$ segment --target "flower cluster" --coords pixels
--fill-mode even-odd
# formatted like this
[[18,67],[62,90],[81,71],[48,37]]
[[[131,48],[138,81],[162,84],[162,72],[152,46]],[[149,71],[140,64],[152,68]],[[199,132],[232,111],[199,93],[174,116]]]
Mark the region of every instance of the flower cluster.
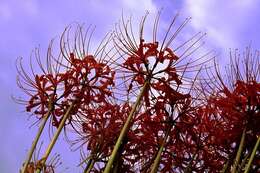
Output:
[[[260,111],[259,56],[253,57],[249,48],[241,64],[236,53],[234,58],[230,58],[231,65],[224,80],[215,63],[215,73],[207,70],[212,69],[203,65],[210,61],[207,54],[195,58],[191,56],[202,46],[201,40],[205,34],[198,33],[177,46],[180,32],[188,22],[190,18],[177,25],[177,14],[173,19],[162,38],[159,24],[160,11],[154,21],[152,41],[145,37],[145,24],[148,14],[142,19],[139,29],[140,33],[135,34],[131,19],[127,22],[123,18],[112,33],[107,35],[93,52],[90,51],[90,41],[93,33],[90,26],[85,32],[83,26],[77,25],[74,31],[72,26],[67,27],[61,37],[59,55],[54,57],[50,48],[47,58],[46,69],[37,53],[36,60],[42,72],[36,73],[31,62],[32,75],[28,74],[22,64],[18,62],[18,84],[29,97],[24,103],[27,111],[35,115],[43,122],[32,148],[32,154],[46,122],[51,117],[50,123],[57,129],[42,159],[36,164],[32,163],[30,156],[25,165],[23,173],[33,171],[54,172],[52,168],[44,165],[60,133],[65,126],[78,137],[72,144],[79,144],[83,153],[82,158],[85,172],[130,172],[152,172],[186,173],[193,172],[240,172],[246,170],[245,166],[250,155],[255,158],[251,170],[256,172],[260,170],[259,164],[260,156],[259,152],[253,153],[260,141]],[[206,77],[199,72],[203,71],[209,76]],[[173,29],[176,23],[178,29]],[[249,169],[252,163],[248,163]]]
[[[258,125],[260,122],[260,116],[259,112],[260,98],[259,71],[259,67],[254,65],[259,63],[259,58],[252,55],[250,48],[247,48],[243,61],[239,61],[237,51],[230,60],[231,64],[227,69],[227,80],[225,81],[216,66],[216,77],[209,88],[214,89],[207,93],[205,91],[205,98],[206,100],[204,104],[200,109],[199,119],[200,123],[195,126],[198,130],[196,133],[197,136],[201,134],[200,140],[203,145],[202,153],[201,157],[205,166],[209,171],[218,170],[223,170],[223,165],[226,165],[225,171],[230,171],[234,169],[238,172],[244,171],[247,159],[251,153],[258,138],[260,130]],[[259,161],[259,154],[256,154],[253,164],[254,165],[251,170],[255,171],[259,171],[259,167],[257,165]],[[239,166],[236,162],[240,160],[234,160],[240,147],[241,162]],[[208,84],[202,90],[207,91]],[[245,138],[242,137],[244,133]]]

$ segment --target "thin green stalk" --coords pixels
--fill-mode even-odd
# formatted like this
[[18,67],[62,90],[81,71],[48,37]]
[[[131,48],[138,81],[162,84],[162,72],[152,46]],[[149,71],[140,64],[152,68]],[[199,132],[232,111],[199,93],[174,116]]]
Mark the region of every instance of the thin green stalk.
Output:
[[171,130],[171,125],[167,130],[167,131],[164,137],[163,142],[162,142],[160,147],[158,151],[152,167],[151,172],[152,173],[156,173],[158,169],[161,158],[162,153],[167,140]]
[[94,166],[95,163],[97,158],[97,153],[100,147],[100,144],[97,144],[96,148],[93,150],[91,152],[90,156],[86,159],[84,161],[85,163],[87,159],[88,160],[87,165],[84,170],[84,173],[90,173],[90,172]]
[[121,144],[127,133],[128,132],[131,121],[135,113],[137,108],[140,103],[145,91],[147,88],[149,84],[149,83],[147,80],[144,84],[144,85],[140,92],[139,96],[138,96],[136,101],[125,123],[122,129],[115,145],[109,160],[108,161],[105,168],[104,173],[110,173],[110,171],[111,169],[116,156]]
[[85,168],[84,173],[90,173],[90,172],[92,169],[94,165],[95,161],[93,158],[91,158],[88,163],[87,167]]
[[246,163],[249,157],[252,150],[250,151],[248,151],[248,152],[245,156],[241,162],[241,164],[239,166],[239,171],[242,172],[242,169],[245,168]]
[[113,170],[112,171],[113,173],[117,173],[118,172],[119,162],[119,158],[115,159],[116,162],[113,166]]
[[155,159],[154,162],[153,167],[152,165],[151,173],[156,173],[158,169],[160,160],[161,158],[161,154],[164,148],[164,144],[162,145],[161,145],[159,149]]
[[[61,122],[60,123],[56,132],[48,146],[48,147],[44,155],[41,160],[41,164],[43,165],[45,164],[47,159],[49,156],[49,155],[53,148],[64,126],[66,121],[70,114],[72,107],[73,109],[74,103],[74,101],[69,107],[63,117]],[[41,168],[38,168],[36,171],[36,173],[40,173],[41,172]]]
[[29,151],[27,158],[23,167],[21,173],[25,173],[26,169],[28,165],[31,160],[33,154],[36,148],[38,142],[45,126],[47,121],[49,118],[50,117],[53,105],[51,104],[53,104],[50,100],[48,108],[48,112],[44,115],[43,121],[42,121],[38,130],[38,133],[36,135],[35,140],[34,140],[30,150]]
[[252,162],[256,153],[258,146],[259,148],[260,140],[260,136],[259,136],[253,150],[251,154],[250,158],[246,167],[244,173],[248,173],[250,169]]
[[236,156],[233,167],[232,172],[232,173],[236,173],[236,171],[238,164],[240,160],[241,155],[243,150],[245,139],[246,129],[246,127],[243,131],[241,139],[238,150]]
[[221,173],[226,173],[228,169],[230,162],[229,158],[228,160],[225,164],[222,170],[221,169]]
[[119,149],[117,153],[113,164],[110,172],[115,173],[117,173],[119,168],[120,160],[122,158],[120,158],[122,155],[123,150],[124,146],[127,142],[127,140],[123,140],[123,143],[121,144]]

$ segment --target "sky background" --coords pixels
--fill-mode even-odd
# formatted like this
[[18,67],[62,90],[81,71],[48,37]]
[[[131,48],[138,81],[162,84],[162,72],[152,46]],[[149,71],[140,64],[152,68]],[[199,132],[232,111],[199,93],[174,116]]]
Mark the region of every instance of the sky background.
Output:
[[[11,95],[18,97],[22,95],[22,91],[16,86],[16,75],[15,62],[18,57],[23,57],[25,63],[28,62],[31,51],[36,47],[40,45],[42,54],[46,53],[46,49],[51,39],[56,38],[60,35],[66,26],[74,22],[97,25],[97,29],[93,38],[96,39],[102,37],[104,33],[112,29],[114,24],[119,20],[123,11],[126,16],[132,15],[137,20],[144,15],[146,10],[155,13],[163,7],[163,15],[161,19],[162,23],[167,23],[176,12],[180,12],[182,18],[191,16],[192,20],[186,29],[186,34],[202,31],[207,33],[206,44],[206,49],[216,51],[218,61],[223,65],[227,63],[229,50],[237,48],[243,50],[249,43],[253,49],[260,48],[260,40],[259,36],[260,26],[259,20],[260,16],[260,1],[254,0],[235,0],[231,1],[221,0],[113,0],[108,1],[102,0],[7,0],[0,0],[0,173],[14,173],[18,171],[25,157],[37,130],[36,126],[30,127],[34,119],[28,120],[28,114],[24,113],[24,108],[13,101]],[[80,168],[77,168],[79,152],[70,152],[70,147],[64,144],[64,135],[53,150],[61,155],[62,165],[58,167],[58,172],[80,172]],[[48,139],[46,133],[44,141],[47,145]]]

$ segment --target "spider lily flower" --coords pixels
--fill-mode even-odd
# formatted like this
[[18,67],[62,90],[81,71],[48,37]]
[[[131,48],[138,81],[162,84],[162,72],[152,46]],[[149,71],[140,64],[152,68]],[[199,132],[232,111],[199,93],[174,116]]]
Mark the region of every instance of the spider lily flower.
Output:
[[[32,114],[36,116],[41,120],[47,116],[51,115],[53,124],[55,127],[57,123],[60,115],[54,110],[59,109],[58,102],[64,98],[61,90],[64,86],[65,79],[64,74],[60,72],[60,66],[52,60],[51,44],[50,44],[47,55],[46,60],[46,67],[44,67],[43,61],[40,56],[39,49],[35,49],[35,56],[30,58],[30,62],[31,74],[26,71],[22,63],[22,59],[17,60],[17,73],[18,71],[17,81],[18,87],[20,87],[25,94],[29,96],[28,100],[18,100],[18,102],[24,104],[27,112],[32,112]],[[36,71],[33,59],[34,57],[38,66],[41,71],[39,74],[34,71]]]
[[142,115],[143,119],[142,133],[145,135],[141,137],[143,143],[147,143],[145,145],[139,144],[145,147],[140,150],[141,153],[144,152],[142,159],[144,159],[141,168],[141,172],[175,172],[178,170],[183,171],[189,167],[189,161],[191,161],[193,155],[196,155],[196,151],[195,149],[198,144],[196,142],[196,138],[197,134],[193,129],[198,122],[196,113],[198,108],[193,99],[191,98],[187,98],[180,103],[172,106],[173,107],[154,107],[147,116]]
[[[147,41],[144,37],[145,23],[147,15],[141,19],[138,38],[136,38],[133,29],[131,20],[126,22],[123,18],[121,23],[116,28],[114,34],[114,43],[118,53],[120,56],[115,62],[122,80],[125,87],[126,94],[130,99],[135,98],[135,91],[139,89],[140,90],[132,109],[123,127],[105,170],[104,172],[108,173],[111,168],[117,152],[130,127],[131,120],[137,112],[137,107],[139,106],[145,109],[153,106],[155,102],[159,99],[167,100],[167,102],[172,101],[172,104],[189,97],[189,94],[185,93],[186,89],[193,85],[192,74],[200,70],[200,65],[199,60],[205,58],[208,54],[195,60],[188,61],[187,58],[197,50],[201,45],[200,40],[203,38],[204,34],[199,33],[178,46],[174,49],[171,45],[174,40],[190,19],[187,19],[177,27],[177,29],[173,31],[173,25],[176,23],[177,15],[174,17],[162,39],[158,39],[157,35],[157,31],[159,28],[159,23],[160,13],[156,16],[153,29],[153,37],[152,41]],[[143,101],[144,101],[144,105],[139,105]]]
[[[57,57],[53,56],[51,50],[51,46],[50,46],[47,59],[47,71],[43,68],[39,57],[36,58],[44,74],[35,74],[33,67],[32,70],[35,81],[28,76],[22,66],[18,70],[20,77],[18,80],[18,85],[31,97],[26,108],[30,111],[34,110],[34,114],[39,115],[42,119],[47,111],[49,115],[52,115],[52,123],[58,129],[48,147],[42,160],[42,164],[44,165],[61,131],[66,124],[71,124],[75,118],[77,122],[77,114],[80,109],[95,103],[100,104],[107,101],[107,97],[111,96],[111,88],[113,87],[114,73],[103,59],[106,58],[105,48],[109,41],[109,36],[106,36],[102,41],[95,52],[92,55],[89,51],[90,40],[92,33],[88,35],[90,31],[88,27],[85,33],[82,26],[76,24],[76,33],[73,39],[70,38],[71,30],[73,26],[66,28],[60,40],[60,52]],[[24,87],[22,84],[29,85],[32,89]],[[87,43],[88,47],[84,47]],[[43,131],[42,127],[39,131]],[[36,171],[40,172],[40,168]]]
[[[25,94],[29,96],[28,100],[15,99],[20,103],[25,105],[27,112],[32,112],[32,115],[37,117],[41,123],[37,134],[34,140],[31,148],[28,155],[24,168],[28,165],[30,161],[39,139],[41,135],[47,121],[51,118],[50,122],[51,122],[53,126],[57,127],[60,119],[62,115],[56,111],[62,108],[58,105],[64,98],[62,92],[62,88],[64,88],[64,83],[65,81],[64,74],[60,72],[61,68],[60,65],[53,61],[52,56],[53,56],[51,47],[52,45],[52,41],[48,49],[46,60],[46,68],[41,57],[40,56],[39,49],[35,49],[33,56],[30,57],[30,61],[29,65],[31,73],[27,71],[22,63],[22,59],[18,59],[17,64],[17,73],[18,71],[17,81],[18,87],[20,87]],[[36,74],[36,64],[40,70],[40,72]],[[23,168],[23,172],[25,171]]]
[[114,76],[115,72],[111,70],[109,66],[102,62],[98,62],[92,55],[87,56],[83,59],[75,59],[74,55],[75,54],[71,53],[70,58],[72,63],[70,68],[67,72],[68,76],[67,81],[65,85],[65,90],[69,90],[72,95],[72,98],[80,98],[77,102],[86,104],[87,105],[92,102],[97,103],[105,102],[107,97],[112,96],[111,88],[114,84]]
[[34,156],[25,169],[25,173],[35,173],[35,172],[39,166],[40,167],[42,168],[42,173],[55,173],[60,165],[62,164],[61,159],[59,154],[56,154],[53,156],[51,158],[46,164],[42,165],[41,164],[39,159],[38,161],[39,154],[41,147],[40,145],[39,150],[34,153]]
[[[110,70],[106,63],[104,63],[104,58],[106,58],[105,48],[108,43],[109,38],[105,37],[105,39],[101,42],[96,51],[92,55],[89,51],[89,44],[92,34],[89,37],[87,44],[87,48],[84,47],[89,29],[85,32],[83,31],[81,26],[77,25],[76,30],[75,38],[70,40],[71,27],[66,28],[62,36],[60,44],[61,52],[63,59],[57,62],[64,66],[68,69],[65,74],[67,78],[65,85],[65,93],[71,93],[65,96],[66,100],[61,104],[66,107],[66,109],[60,123],[58,128],[49,145],[42,159],[42,163],[45,163],[57,140],[60,133],[64,126],[67,121],[71,122],[73,119],[77,122],[78,120],[77,115],[79,111],[83,108],[89,107],[93,103],[102,103],[106,102],[106,97],[111,96],[111,92],[109,90],[113,85],[114,72]],[[36,172],[40,172],[39,168]],[[74,42],[69,42],[74,39]],[[70,45],[74,45],[71,48]],[[63,60],[65,60],[65,65]]]
[[[239,172],[244,169],[248,156],[252,151],[255,143],[260,132],[259,125],[260,121],[259,110],[260,101],[259,93],[260,89],[259,80],[259,51],[252,52],[251,48],[247,48],[242,57],[237,51],[230,54],[230,65],[226,69],[226,78],[222,77],[218,68],[216,67],[216,77],[214,82],[205,87],[205,92],[209,88],[210,93],[205,93],[207,100],[206,106],[205,106],[201,117],[202,121],[200,127],[208,137],[206,144],[215,148],[216,159],[218,158],[223,163],[223,158],[227,165],[226,171],[230,171],[232,163],[232,172],[236,171]],[[259,154],[256,154],[254,165],[259,161]],[[252,170],[259,171],[259,167],[253,165]]]
[[[60,44],[61,54],[63,58],[61,60],[57,60],[58,63],[68,69],[65,74],[67,79],[65,84],[64,91],[66,100],[62,104],[65,108],[63,113],[63,116],[60,122],[57,130],[44,154],[42,161],[43,165],[45,163],[57,140],[63,128],[67,122],[71,122],[75,121],[77,124],[78,118],[78,114],[81,109],[91,106],[92,103],[98,103],[100,104],[106,102],[106,97],[111,96],[111,92],[109,90],[113,85],[114,72],[110,70],[106,63],[104,63],[104,58],[106,58],[105,48],[110,38],[105,37],[98,47],[96,51],[92,55],[89,51],[89,43],[93,32],[92,31],[89,37],[88,42],[85,42],[89,31],[89,27],[85,33],[81,26],[77,25],[74,37],[75,38],[71,39],[70,36],[72,27],[66,28],[62,36]],[[37,172],[41,171],[40,167]],[[71,44],[71,40],[74,40],[72,43]],[[87,49],[85,46],[87,43]]]
[[[104,169],[104,165],[107,160],[108,156],[110,155],[116,140],[120,132],[120,130],[131,108],[127,103],[121,104],[123,105],[110,103],[106,102],[108,103],[96,105],[96,107],[92,107],[81,111],[81,126],[78,130],[79,138],[73,143],[78,145],[80,145],[82,150],[88,150],[89,155],[84,157],[88,159],[82,159],[87,162],[87,166],[85,168],[85,172],[96,171],[101,171]],[[119,166],[120,170],[124,167]],[[131,155],[131,153],[128,154]]]
[[[97,108],[91,109],[87,109],[83,112],[82,129],[79,133],[81,137],[74,143],[82,143],[83,141],[82,147],[87,149],[89,152],[89,156],[82,160],[87,160],[87,166],[85,169],[86,173],[91,171],[98,172],[103,171],[105,164],[109,158],[116,140],[125,121],[131,108],[130,104],[114,104],[108,103],[103,105],[99,105]],[[121,146],[117,155],[116,160],[113,164],[113,171],[126,172],[134,172],[138,171],[137,166],[144,157],[147,157],[146,152],[150,146],[155,146],[153,137],[151,129],[155,131],[158,129],[146,128],[150,126],[149,122],[157,125],[156,122],[153,123],[152,116],[144,116],[144,113],[141,113],[136,116],[132,122],[131,128],[128,132]],[[161,121],[159,116],[153,116],[157,121]],[[148,119],[150,120],[148,123]]]
[[27,167],[25,171],[25,173],[36,173],[34,172],[38,169],[37,168],[41,167],[42,171],[42,173],[53,173],[57,172],[55,171],[57,167],[58,164],[60,164],[59,162],[59,158],[54,158],[51,162],[53,163],[48,163],[44,165],[40,165],[42,164],[39,162],[30,162]]
[[121,75],[122,80],[124,80],[127,93],[127,95],[133,96],[137,90],[147,82],[149,84],[143,94],[145,104],[149,107],[152,101],[155,100],[158,95],[165,97],[171,97],[167,94],[175,94],[175,97],[186,97],[179,92],[180,88],[185,88],[191,80],[187,80],[188,76],[191,77],[191,74],[199,70],[201,66],[201,63],[205,63],[204,61],[199,63],[199,59],[205,58],[208,54],[205,55],[196,59],[190,60],[192,54],[203,45],[202,40],[205,34],[198,33],[177,46],[173,45],[175,40],[177,43],[177,38],[181,33],[181,31],[185,26],[189,22],[190,18],[188,18],[181,23],[177,28],[174,28],[177,22],[178,13],[173,19],[162,38],[158,36],[161,32],[160,21],[160,11],[155,19],[152,34],[153,35],[151,40],[145,38],[146,25],[146,21],[148,17],[148,13],[143,17],[140,23],[139,33],[134,33],[135,28],[133,28],[132,21],[123,19],[116,27],[114,34],[114,44],[121,58],[117,63],[118,69],[118,75]]
[[[67,108],[73,103],[73,107],[70,114],[75,116],[79,110],[92,104],[100,104],[107,101],[108,97],[112,96],[111,90],[114,85],[114,80],[115,72],[110,68],[108,64],[106,48],[110,40],[110,36],[106,35],[104,39],[100,43],[97,48],[92,54],[90,51],[90,43],[91,39],[94,29],[90,25],[85,31],[83,26],[79,25],[73,26],[74,25],[67,27],[62,35],[60,42],[60,47],[62,58],[57,60],[60,65],[66,67],[66,71],[64,75],[66,79],[64,86],[64,97],[67,99],[60,106]],[[66,109],[63,108],[61,114],[65,114]],[[69,117],[72,119],[72,116]]]
[[[152,164],[158,151],[158,146],[162,146],[162,142],[166,137],[167,141],[163,146],[169,150],[169,140],[175,141],[175,137],[180,131],[175,129],[175,124],[179,123],[181,116],[189,116],[194,108],[190,108],[191,102],[190,103],[191,97],[175,105],[175,109],[172,115],[164,104],[162,107],[160,103],[155,107],[148,109],[144,112],[137,113],[127,134],[123,142],[120,146],[120,148],[112,167],[113,171],[130,172],[147,172]],[[78,132],[80,134],[80,138],[74,143],[83,143],[82,146],[84,148],[86,142],[89,155],[83,160],[87,160],[87,166],[85,170],[87,172],[93,171],[99,172],[104,170],[104,165],[107,161],[109,155],[110,155],[121,128],[127,117],[128,113],[131,109],[131,105],[117,105],[110,104],[106,105],[101,105],[94,109],[86,109],[81,117],[84,117],[82,127],[82,131]],[[174,164],[168,160],[168,163],[162,162],[161,164],[163,169],[170,169]],[[169,156],[168,153],[175,151],[169,151],[161,156],[163,161]],[[169,159],[175,160],[172,156]],[[178,112],[178,110],[183,111],[183,113]],[[186,129],[190,128],[187,124]],[[170,133],[166,134],[167,129]],[[172,146],[176,145],[176,141],[173,145]]]

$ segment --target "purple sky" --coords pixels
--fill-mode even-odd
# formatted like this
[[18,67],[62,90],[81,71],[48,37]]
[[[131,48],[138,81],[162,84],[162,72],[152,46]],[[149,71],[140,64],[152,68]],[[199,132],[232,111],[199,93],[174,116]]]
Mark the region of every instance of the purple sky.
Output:
[[[97,26],[95,38],[102,37],[104,33],[112,29],[113,25],[120,18],[122,10],[126,16],[131,14],[135,19],[139,19],[148,9],[151,13],[155,13],[162,7],[164,8],[163,12],[162,23],[166,23],[177,11],[181,12],[182,18],[192,16],[192,21],[186,29],[186,34],[196,31],[202,31],[207,32],[207,45],[206,49],[217,51],[219,61],[223,64],[226,62],[229,48],[238,48],[242,49],[246,46],[251,43],[253,48],[260,48],[260,42],[259,36],[260,26],[259,22],[260,14],[260,1],[252,0],[235,0],[231,1],[221,0],[182,0],[114,0],[110,1],[100,0],[47,0],[43,1],[31,0],[1,0],[0,3],[0,96],[0,137],[1,141],[0,148],[0,172],[5,173],[9,173],[18,172],[37,129],[36,125],[29,129],[33,119],[28,120],[28,115],[23,112],[23,107],[18,105],[11,99],[11,95],[17,96],[21,96],[22,92],[16,87],[16,76],[15,61],[17,57],[23,57],[26,63],[33,48],[40,44],[43,56],[49,41],[53,38],[57,38],[66,26],[71,23],[76,21],[81,23],[92,24]],[[80,172],[76,166],[78,163],[78,152],[71,153],[68,145],[64,145],[64,140],[61,139],[57,146],[53,149],[61,155],[63,163],[59,168],[59,172]],[[48,143],[48,137],[43,142]]]

